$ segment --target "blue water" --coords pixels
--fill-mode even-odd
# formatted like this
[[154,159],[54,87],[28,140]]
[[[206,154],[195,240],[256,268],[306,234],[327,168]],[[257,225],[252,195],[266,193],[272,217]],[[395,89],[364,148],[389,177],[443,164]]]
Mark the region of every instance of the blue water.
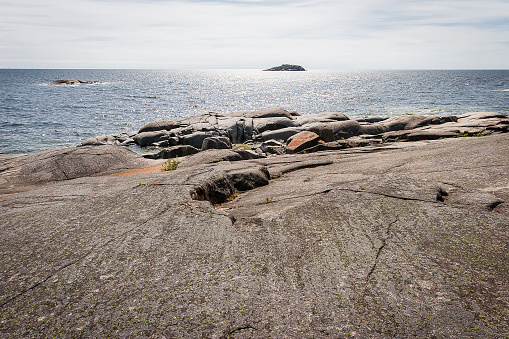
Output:
[[[188,71],[166,70],[10,70],[0,70],[0,153],[26,153],[61,147],[76,145],[88,137],[119,132],[133,134],[144,124],[160,118],[177,119],[208,111],[228,112],[279,107],[305,114],[327,111],[341,111],[350,117],[387,116],[403,114],[446,115],[477,111],[489,111],[509,113],[509,70],[399,71],[342,71],[266,72],[258,70],[204,70]],[[49,86],[48,83],[58,79],[99,80],[101,84],[67,86]]]

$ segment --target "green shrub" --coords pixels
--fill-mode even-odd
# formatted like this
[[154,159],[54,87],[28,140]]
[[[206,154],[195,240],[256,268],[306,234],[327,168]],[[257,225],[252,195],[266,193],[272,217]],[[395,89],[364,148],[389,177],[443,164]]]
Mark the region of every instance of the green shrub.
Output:
[[178,159],[178,157],[174,158],[176,159],[172,159],[167,161],[162,164],[162,171],[167,171],[176,170],[178,167],[180,163],[180,162]]

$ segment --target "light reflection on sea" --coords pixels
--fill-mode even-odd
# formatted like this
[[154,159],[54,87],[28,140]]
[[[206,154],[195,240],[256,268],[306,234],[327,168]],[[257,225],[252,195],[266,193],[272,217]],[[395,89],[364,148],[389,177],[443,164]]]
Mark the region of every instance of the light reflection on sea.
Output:
[[[479,71],[341,71],[312,70],[305,72],[265,72],[258,70],[12,70],[0,70],[0,153],[25,153],[60,147],[76,145],[84,139],[92,136],[121,132],[132,134],[145,124],[158,118],[177,119],[208,111],[225,112],[281,107],[303,114],[309,114],[327,111],[340,111],[351,117],[386,116],[405,114],[442,115],[459,114],[471,111],[494,111],[509,114],[509,70]],[[65,86],[50,86],[46,84],[57,79],[99,80],[100,84]]]

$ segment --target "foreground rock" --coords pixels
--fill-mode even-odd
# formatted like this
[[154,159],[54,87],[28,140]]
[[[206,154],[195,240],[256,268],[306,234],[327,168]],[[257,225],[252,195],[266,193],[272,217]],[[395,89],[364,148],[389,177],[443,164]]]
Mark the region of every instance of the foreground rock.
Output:
[[94,147],[90,146],[75,148],[55,149],[33,154],[21,155],[12,158],[0,159],[0,193],[12,193],[50,182],[54,182],[96,175],[102,175],[154,164],[126,148],[103,145]]
[[[1,234],[0,259],[0,333],[6,337],[142,337],[279,338],[284,337],[333,338],[357,337],[364,338],[502,338],[508,333],[509,239],[509,177],[509,142],[507,133],[488,136],[399,143],[306,154],[295,154],[244,161],[207,163],[232,150],[212,149],[182,159],[179,169],[162,173],[152,160],[124,157],[149,168],[130,169],[114,176],[99,176],[123,162],[110,156],[101,169],[93,170],[94,175],[56,182],[28,191],[21,180],[14,180],[20,193],[0,195]],[[74,164],[77,171],[83,159],[97,159],[120,146],[96,146],[52,151],[57,164]],[[26,174],[14,171],[24,156],[3,157],[0,178]],[[45,168],[48,156],[33,155],[31,168]]]

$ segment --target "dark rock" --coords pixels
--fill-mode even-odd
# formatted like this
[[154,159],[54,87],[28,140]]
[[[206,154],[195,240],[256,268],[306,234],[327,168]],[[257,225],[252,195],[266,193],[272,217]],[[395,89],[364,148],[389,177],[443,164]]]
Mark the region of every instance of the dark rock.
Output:
[[195,154],[200,152],[200,150],[192,146],[188,145],[178,145],[165,149],[162,150],[157,154],[157,158],[165,159],[169,159],[177,157],[182,157]]
[[302,151],[306,149],[317,145],[320,138],[316,133],[311,132],[307,131],[303,131],[289,138],[288,141],[289,142],[286,148],[286,153],[297,153]]
[[180,127],[180,123],[176,121],[169,121],[164,119],[161,119],[154,121],[147,124],[141,128],[140,129],[138,133],[153,131],[165,130],[169,131]]
[[158,142],[164,141],[169,139],[170,137],[169,133],[166,131],[152,131],[148,132],[145,132],[139,133],[133,136],[132,138],[140,147],[144,147],[152,145]]
[[284,128],[276,130],[266,131],[256,136],[256,140],[266,141],[271,140],[279,140],[284,142],[289,138],[294,135],[302,131],[302,128],[298,127],[290,127],[288,128]]
[[230,118],[223,120],[219,120],[217,129],[221,131],[225,131],[222,133],[229,138],[232,143],[242,143],[246,141],[251,139],[253,135],[253,119],[249,118]]
[[348,141],[344,140],[336,140],[338,141],[334,141],[325,143],[321,143],[315,146],[303,150],[307,153],[312,153],[322,151],[339,150],[344,149],[350,147]]
[[302,66],[298,65],[286,64],[281,64],[283,65],[273,67],[268,69],[263,70],[265,71],[306,71]]
[[157,142],[152,143],[153,146],[159,147],[163,147],[176,146],[178,142],[178,139],[175,137],[170,137],[166,140],[162,140]]
[[285,117],[276,117],[272,118],[261,118],[253,119],[253,129],[257,131],[257,133],[262,133],[269,130],[277,130],[292,127],[296,127],[297,125],[293,120]]
[[190,145],[199,149],[201,149],[202,146],[205,139],[208,138],[217,136],[217,132],[213,131],[209,132],[196,132],[189,134],[181,136],[180,139],[181,144],[186,145]]
[[264,186],[269,184],[270,175],[266,167],[261,166],[257,166],[246,169],[245,168],[238,170],[229,171],[227,172],[230,177],[234,187],[239,191],[246,191],[254,189],[254,188]]
[[390,130],[388,127],[382,124],[378,123],[368,124],[364,123],[360,123],[360,132],[358,132],[362,135],[378,135],[386,132]]
[[405,140],[411,141],[428,140],[433,140],[445,138],[457,137],[458,133],[451,131],[435,129],[431,129],[429,130],[420,130],[412,131],[405,135]]
[[314,124],[307,126],[307,130],[315,133],[319,135],[321,139],[327,142],[344,139],[361,134],[361,126],[357,121],[351,120],[346,121],[339,121],[331,123],[324,123]]
[[388,119],[388,117],[367,117],[363,118],[360,118],[354,119],[360,123],[377,123]]
[[271,140],[265,141],[259,146],[259,148],[262,152],[266,153],[277,154],[283,154],[284,152],[283,150],[284,146],[282,143],[272,139]]
[[205,138],[202,144],[201,150],[214,149],[231,149],[232,145],[230,139],[225,137],[207,137],[209,138]]

